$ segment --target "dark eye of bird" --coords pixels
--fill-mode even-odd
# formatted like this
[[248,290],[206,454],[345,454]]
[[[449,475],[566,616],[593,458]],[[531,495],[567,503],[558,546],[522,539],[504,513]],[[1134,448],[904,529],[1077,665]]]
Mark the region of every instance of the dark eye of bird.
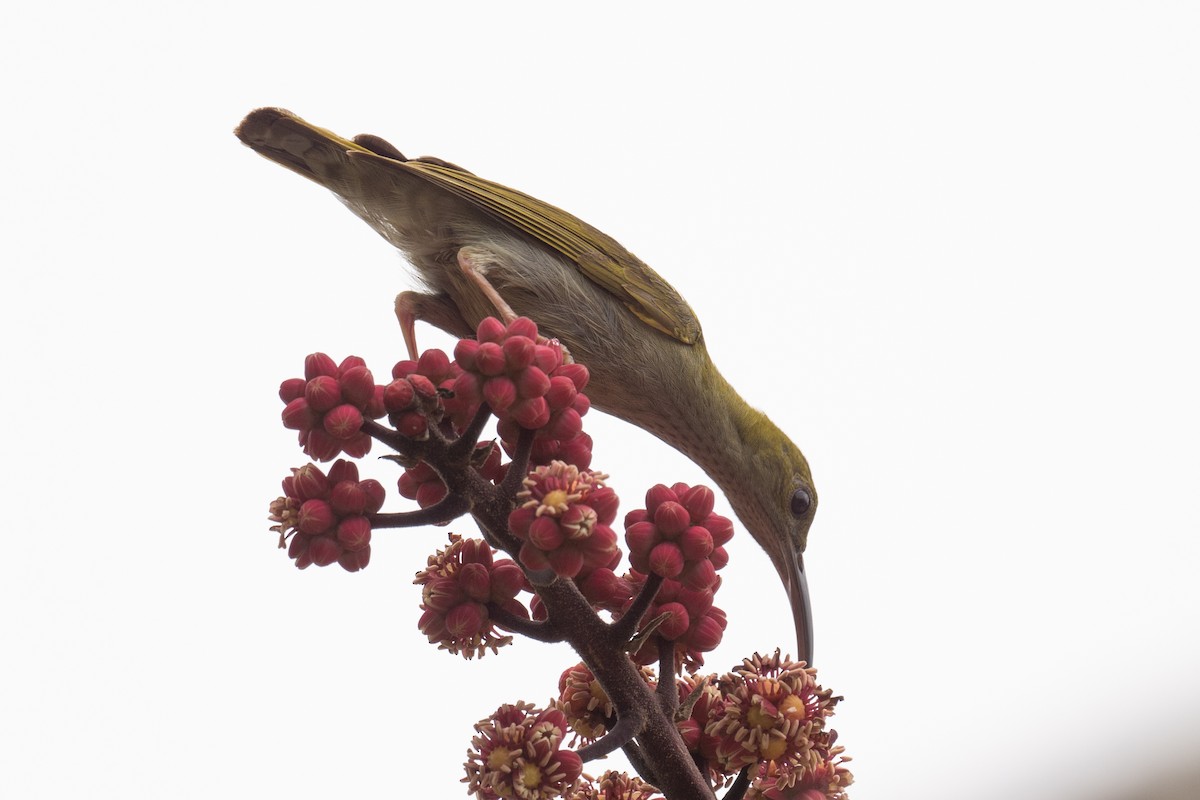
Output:
[[811,497],[807,490],[799,488],[794,491],[790,503],[791,513],[796,517],[802,517],[807,513],[811,505]]

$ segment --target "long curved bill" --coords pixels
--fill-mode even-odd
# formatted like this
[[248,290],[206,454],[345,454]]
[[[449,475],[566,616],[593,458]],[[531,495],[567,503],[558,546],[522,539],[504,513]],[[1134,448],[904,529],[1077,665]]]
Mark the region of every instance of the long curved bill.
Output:
[[812,610],[802,554],[796,553],[790,548],[786,548],[787,574],[783,576],[794,621],[797,643],[797,660],[802,660],[812,667],[814,642]]

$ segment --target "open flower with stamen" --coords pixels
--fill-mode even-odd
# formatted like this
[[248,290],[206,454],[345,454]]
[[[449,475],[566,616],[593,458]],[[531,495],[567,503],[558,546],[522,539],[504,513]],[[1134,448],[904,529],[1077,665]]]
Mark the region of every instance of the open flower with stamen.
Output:
[[[563,672],[559,680],[559,696],[555,706],[563,711],[574,735],[572,746],[581,741],[589,743],[598,739],[606,733],[609,725],[616,721],[615,709],[607,693],[589,668],[581,662]],[[653,671],[647,668],[641,668],[641,675],[652,688],[656,685]]]
[[585,780],[580,782],[574,790],[566,796],[566,800],[662,800],[655,787],[636,777],[632,777],[625,773],[613,771],[607,771],[596,781],[585,775]]
[[526,586],[524,574],[514,562],[508,559],[493,560],[493,550],[486,542],[450,534],[450,546],[429,557],[427,567],[416,575],[414,582],[422,586],[422,614],[418,626],[431,642],[453,654],[461,653],[466,658],[482,657],[489,649],[495,654],[499,647],[512,643],[512,637],[499,635],[492,617],[492,609],[501,609],[519,617],[528,618],[528,611],[516,597]]
[[532,470],[524,480],[524,489],[516,496],[521,505],[509,515],[509,530],[523,542],[517,558],[530,570],[551,569],[560,576],[581,579],[593,570],[612,566],[619,557],[616,534],[610,527],[616,516],[617,500],[615,493],[603,485],[604,474],[590,472],[560,461]]
[[518,798],[522,800],[548,800],[559,797],[570,791],[581,774],[582,762],[577,753],[560,748],[568,724],[563,712],[557,709],[540,710],[527,702],[502,705],[493,715],[477,723],[465,766],[468,791],[481,800],[498,800],[502,798]]
[[760,762],[800,763],[808,757],[813,745],[813,735],[823,730],[826,717],[830,716],[839,698],[833,698],[831,691],[821,688],[815,681],[816,669],[781,657],[778,649],[772,658],[756,654],[732,674],[721,679],[720,685],[725,698],[724,715],[708,725],[706,732],[721,739],[716,752],[725,769],[735,769]]
[[836,731],[830,731],[813,734],[813,746],[799,764],[771,763],[761,769],[746,795],[746,800],[848,800],[846,788],[853,783],[853,775],[846,765],[850,758],[842,755],[844,748],[833,744],[836,739]]

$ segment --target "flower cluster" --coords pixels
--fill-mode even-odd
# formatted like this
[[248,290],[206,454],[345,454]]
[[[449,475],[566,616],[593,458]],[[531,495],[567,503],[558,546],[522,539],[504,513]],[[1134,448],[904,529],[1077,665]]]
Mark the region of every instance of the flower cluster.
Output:
[[[589,668],[582,662],[563,671],[558,683],[559,695],[555,706],[563,711],[575,736],[573,743],[580,741],[590,742],[602,737],[616,720],[615,709],[607,693]],[[652,689],[656,684],[653,671],[643,667],[640,674]]]
[[306,454],[319,461],[330,461],[343,452],[353,457],[363,457],[371,448],[371,438],[361,430],[365,419],[377,419],[384,416],[383,387],[376,385],[372,374],[361,357],[349,356],[338,365],[325,353],[313,353],[305,359],[305,378],[288,379],[280,385],[279,395],[285,404],[282,416],[285,427],[299,431],[299,440]]
[[679,581],[688,589],[703,590],[713,587],[717,581],[716,571],[729,561],[724,546],[733,535],[732,521],[713,512],[715,495],[707,486],[678,483],[670,487],[660,484],[653,487],[646,493],[646,508],[631,511],[625,516],[626,538],[631,566],[637,571]]
[[[714,650],[721,642],[727,623],[725,611],[713,605],[714,594],[721,584],[718,577],[712,586],[702,590],[692,589],[674,580],[664,580],[644,619],[652,620],[664,614],[668,615],[656,631],[656,635],[648,638],[632,656],[638,664],[651,664],[659,661],[661,640],[669,644],[675,649],[677,669],[686,668],[694,672],[704,664],[704,653]],[[629,580],[638,591],[646,577],[634,571],[629,574]]]
[[814,733],[808,755],[797,764],[772,762],[759,769],[759,775],[746,794],[747,800],[848,800],[846,789],[853,783],[853,776],[846,764],[852,759],[843,755],[844,747],[834,744],[837,738],[836,731]]
[[530,570],[551,569],[560,576],[573,578],[597,568],[615,566],[621,558],[616,535],[610,526],[616,516],[618,501],[617,495],[603,484],[604,475],[580,470],[573,465],[557,461],[537,468],[524,479],[524,489],[516,497],[523,504],[509,515],[509,530],[523,542],[517,558]]
[[498,635],[489,608],[498,608],[520,617],[528,618],[528,610],[515,598],[526,586],[524,574],[511,559],[494,560],[492,549],[482,540],[466,539],[451,533],[450,546],[429,557],[427,567],[416,575],[414,583],[422,586],[422,614],[418,626],[431,642],[454,654],[462,653],[465,658],[482,657],[488,648],[497,653],[498,647],[511,643],[513,637]]
[[371,524],[369,516],[379,511],[385,499],[385,490],[379,482],[371,479],[360,481],[357,466],[351,462],[339,460],[330,467],[328,477],[314,463],[292,470],[293,474],[282,481],[284,496],[274,501],[270,508],[270,519],[277,524],[271,528],[280,533],[280,547],[291,537],[288,553],[301,570],[312,564],[324,566],[337,562],[348,571],[358,571],[368,564],[370,557]]
[[604,773],[598,781],[594,781],[590,776],[584,775],[584,780],[567,796],[565,800],[661,800],[654,787],[639,778],[611,770]]
[[384,400],[391,424],[403,435],[419,439],[426,437],[429,422],[438,423],[445,419],[455,432],[462,432],[480,405],[454,392],[453,388],[462,371],[458,364],[450,361],[446,354],[437,348],[423,351],[418,360],[404,360],[396,363],[392,370],[393,381],[385,388]]
[[580,364],[565,363],[561,346],[553,342],[539,341],[537,325],[527,318],[517,318],[506,326],[497,319],[488,317],[477,326],[477,340],[461,340],[455,347],[455,360],[464,373],[454,382],[454,393],[468,402],[486,401],[498,418],[497,431],[510,453],[515,445],[521,429],[538,431],[530,463],[540,466],[559,459],[585,470],[590,464],[592,440],[582,429],[582,417],[591,406],[582,391],[590,378],[587,368]]
[[577,753],[560,748],[567,729],[566,719],[562,711],[556,709],[538,710],[531,704],[520,702],[501,706],[493,715],[477,723],[465,766],[468,791],[482,800],[498,800],[502,798],[520,798],[524,800],[546,800],[559,797],[571,790],[581,774],[582,762]]
[[[782,657],[777,649],[773,657],[764,657],[757,654],[743,662],[743,666],[720,680],[723,702],[720,713],[710,718],[704,733],[718,739],[715,756],[722,769],[732,772],[744,767],[772,762],[785,766],[781,775],[787,773],[791,782],[804,778],[804,772],[839,754],[829,752],[833,741],[825,733],[825,720],[832,715],[839,699],[816,683],[814,669]],[[814,747],[819,749],[814,760]]]

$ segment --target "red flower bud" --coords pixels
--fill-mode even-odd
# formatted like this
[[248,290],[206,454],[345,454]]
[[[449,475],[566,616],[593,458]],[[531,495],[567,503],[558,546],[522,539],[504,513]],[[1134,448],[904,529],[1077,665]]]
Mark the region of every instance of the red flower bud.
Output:
[[733,524],[730,519],[720,515],[714,514],[709,514],[701,524],[708,529],[712,536],[715,546],[722,546],[730,541],[734,532]]
[[348,455],[355,458],[362,458],[370,451],[372,444],[372,440],[370,436],[365,433],[360,433],[341,443],[341,449]]
[[361,429],[364,421],[361,411],[356,406],[349,403],[345,403],[334,408],[327,412],[324,418],[323,424],[325,431],[336,439],[347,440],[355,436]]
[[305,362],[305,379],[309,381],[319,376],[337,377],[337,365],[329,356],[323,353],[313,353],[306,357]]
[[282,420],[285,428],[302,431],[310,430],[320,424],[320,416],[310,408],[307,400],[302,396],[289,402],[282,412]]
[[548,375],[552,373],[562,365],[562,354],[561,347],[546,345],[537,345],[535,349],[534,364],[545,373]]
[[700,652],[708,652],[714,650],[721,642],[726,624],[725,614],[720,609],[712,608],[709,614],[698,620],[690,632],[689,641],[691,648]]
[[555,781],[556,785],[560,785],[569,788],[569,785],[579,778],[582,770],[582,760],[577,753],[567,750],[559,750],[554,753],[551,763],[557,762],[559,766],[554,772],[554,777],[561,774],[562,778]]
[[592,491],[589,495],[587,501],[596,513],[598,522],[604,525],[612,525],[615,520],[620,500],[614,490],[608,487],[602,487]]
[[500,345],[494,342],[483,342],[476,354],[476,369],[485,376],[496,376],[504,373],[507,366],[503,351]]
[[334,511],[339,515],[348,515],[361,514],[365,512],[368,500],[367,494],[360,483],[352,481],[342,481],[334,486],[329,501]]
[[432,379],[439,379],[449,371],[450,361],[446,354],[441,349],[429,349],[420,355],[417,365],[417,372]]
[[437,388],[435,384],[425,376],[415,373],[408,376],[407,379],[413,387],[415,393],[418,398],[431,399],[437,396]]
[[582,416],[586,414],[590,408],[590,399],[585,395],[581,393],[576,395],[575,399],[570,406],[573,408]]
[[544,553],[535,546],[528,542],[524,542],[518,553],[518,559],[527,569],[536,571],[549,568],[550,565]]
[[556,410],[568,407],[574,400],[577,394],[577,390],[571,380],[565,376],[557,375],[550,378],[550,385],[545,396],[551,408]]
[[330,530],[336,521],[336,517],[329,503],[320,499],[311,499],[305,501],[301,506],[298,513],[298,522],[297,526],[301,532],[311,535],[318,535]]
[[279,395],[281,399],[285,404],[289,403],[298,398],[303,397],[305,387],[307,382],[303,379],[299,378],[292,378],[282,382],[279,391]]
[[561,444],[559,459],[573,465],[582,470],[587,469],[590,465],[592,454],[592,438],[587,434],[582,432],[575,437]]
[[383,398],[386,409],[390,413],[405,411],[413,406],[415,399],[415,393],[411,383],[406,379],[402,378],[393,381],[384,388]]
[[396,428],[397,432],[404,436],[415,439],[422,439],[427,433],[427,422],[425,417],[421,413],[414,411],[409,411],[401,414],[396,421]]
[[332,486],[325,474],[314,464],[308,464],[294,471],[293,476],[293,485],[294,497],[304,500],[312,498],[324,498]]
[[486,607],[479,603],[473,602],[468,602],[459,605],[450,610],[446,616],[446,627],[449,634],[455,638],[468,638],[483,632],[489,623]]
[[384,399],[384,391],[385,387],[381,385],[375,385],[372,392],[372,395],[364,410],[364,416],[373,419],[378,419],[384,416],[388,411]]
[[648,521],[634,522],[625,530],[625,539],[631,553],[636,553],[643,556],[648,555],[652,548],[661,541],[661,537],[655,525]]
[[683,570],[684,562],[683,554],[674,542],[662,542],[655,546],[649,554],[648,561],[650,568],[653,572],[666,578],[677,578]]
[[715,502],[715,495],[709,487],[702,485],[697,485],[686,490],[679,495],[679,501],[688,511],[692,524],[702,524],[707,517],[712,514]]
[[503,337],[506,331],[504,324],[494,317],[485,317],[479,324],[476,331],[476,337],[481,343],[498,341]]
[[536,341],[538,337],[538,329],[536,324],[532,319],[522,316],[511,321],[506,328],[506,332],[509,338],[516,337],[523,337],[531,340]]
[[549,420],[550,413],[548,405],[543,397],[537,397],[519,401],[511,407],[511,414],[514,420],[525,429],[535,430],[545,425]]
[[652,515],[661,504],[669,501],[677,503],[678,499],[674,492],[663,484],[657,484],[649,489],[646,494],[645,501],[645,506],[648,512]]
[[333,376],[321,375],[307,382],[305,393],[305,397],[314,412],[323,413],[342,403],[342,395],[339,382]]
[[385,499],[385,490],[383,486],[379,481],[372,479],[368,479],[361,482],[359,485],[368,498],[364,509],[365,513],[372,514],[376,513],[381,509]]
[[366,408],[373,395],[375,386],[373,376],[370,370],[364,366],[356,366],[342,372],[338,380],[345,401],[356,406],[361,410]]
[[417,362],[413,360],[403,360],[396,363],[392,369],[392,376],[393,380],[398,380],[406,377],[416,371],[417,366]]
[[448,488],[439,480],[433,481],[428,481],[421,484],[417,490],[415,499],[420,507],[425,508],[432,506],[441,501],[448,494]]
[[578,413],[573,408],[567,408],[555,413],[545,433],[555,439],[570,440],[580,433],[582,429],[582,421]]
[[573,578],[584,568],[584,555],[574,547],[569,548],[560,548],[547,553],[546,560],[557,575],[564,577]]
[[654,522],[665,538],[674,539],[688,527],[690,520],[688,512],[680,503],[673,501],[664,501],[654,511]]
[[482,398],[494,411],[503,412],[510,408],[517,398],[517,389],[512,380],[502,375],[487,379],[483,386]]
[[532,364],[535,353],[535,342],[528,337],[519,335],[514,336],[510,333],[502,345],[508,370],[515,372],[522,370]]
[[464,563],[457,577],[460,586],[468,598],[477,602],[486,603],[491,596],[490,572],[486,566],[478,563]]
[[356,572],[366,567],[369,562],[371,549],[369,545],[357,550],[345,550],[338,558],[339,565],[349,572]]
[[713,585],[717,579],[715,567],[711,561],[707,559],[689,562],[680,576],[680,580],[686,587],[694,589],[707,589]]
[[462,548],[460,552],[461,559],[464,564],[469,563],[477,563],[489,568],[493,562],[493,552],[490,546],[484,541],[480,539],[466,539],[462,541]]
[[531,507],[519,507],[510,513],[508,520],[509,527],[512,533],[519,538],[523,539],[527,539],[530,526],[536,517],[536,509]]
[[550,387],[550,381],[545,372],[534,366],[529,366],[521,371],[516,380],[517,393],[523,398],[543,397]]
[[445,622],[445,617],[442,612],[431,609],[426,609],[420,618],[418,623],[418,627],[422,634],[426,635],[430,641],[434,642],[447,638],[447,633]]
[[711,553],[714,548],[712,537],[709,531],[701,526],[689,526],[679,538],[678,542],[686,558],[692,560],[705,559]]
[[691,622],[688,612],[681,603],[671,602],[659,606],[654,612],[655,617],[665,613],[670,615],[658,628],[657,633],[670,641],[676,640],[687,632]]
[[479,376],[472,372],[464,372],[455,378],[452,387],[454,395],[469,404],[479,403],[482,398],[482,388]]
[[565,537],[557,520],[548,516],[540,516],[531,521],[528,531],[528,541],[540,549],[547,551],[553,550],[561,546]]
[[588,383],[589,377],[589,371],[585,365],[577,363],[561,365],[554,373],[554,375],[569,378],[577,391],[582,391]]
[[454,349],[454,354],[455,360],[463,370],[472,370],[476,369],[476,363],[475,361],[479,346],[479,342],[471,339],[460,339]]
[[715,570],[719,570],[726,566],[729,559],[727,551],[724,547],[716,547],[710,554],[708,559],[713,565]]
[[490,600],[501,605],[517,596],[525,585],[525,576],[518,564],[506,559],[495,563],[491,570],[491,591]]
[[350,370],[359,367],[366,367],[365,360],[358,356],[351,355],[344,358],[338,366],[337,376],[340,377]]
[[359,550],[368,545],[371,538],[371,525],[365,516],[347,516],[338,523],[336,534],[338,541],[349,550]]
[[359,474],[357,466],[354,462],[343,459],[340,459],[329,468],[328,477],[333,486],[342,481],[353,481],[357,482],[359,479]]
[[343,552],[343,548],[332,538],[328,536],[316,536],[309,543],[307,554],[314,564],[321,567],[334,563]]

